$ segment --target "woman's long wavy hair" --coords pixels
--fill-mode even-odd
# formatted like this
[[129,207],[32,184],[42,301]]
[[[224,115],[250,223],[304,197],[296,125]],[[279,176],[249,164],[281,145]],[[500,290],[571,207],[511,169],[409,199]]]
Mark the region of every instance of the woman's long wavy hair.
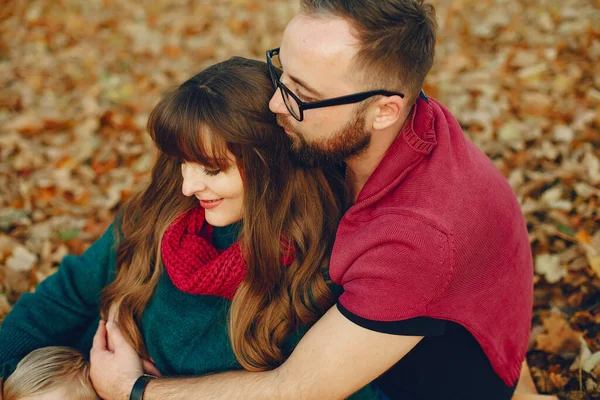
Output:
[[[233,298],[229,318],[229,333],[235,356],[245,369],[255,371],[275,368],[287,358],[285,339],[299,328],[311,326],[335,301],[324,277],[342,206],[336,191],[342,191],[343,183],[335,171],[307,170],[294,166],[289,157],[290,139],[276,123],[275,118],[267,106],[273,92],[266,64],[236,57],[208,68],[190,79],[160,101],[149,116],[148,130],[159,150],[149,186],[126,204],[122,214],[118,253],[118,274],[115,281],[103,292],[102,313],[105,318],[112,304],[119,304],[117,319],[130,342],[142,356],[148,356],[139,328],[142,314],[156,287],[163,269],[160,251],[161,238],[169,225],[180,215],[198,204],[195,197],[187,198],[181,193],[182,183],[180,160],[202,164],[208,168],[225,170],[228,166],[227,151],[234,155],[244,182],[244,205],[242,229],[240,237],[243,254],[248,266],[247,274]],[[280,261],[286,242],[293,245],[296,257],[290,266],[282,266]]]

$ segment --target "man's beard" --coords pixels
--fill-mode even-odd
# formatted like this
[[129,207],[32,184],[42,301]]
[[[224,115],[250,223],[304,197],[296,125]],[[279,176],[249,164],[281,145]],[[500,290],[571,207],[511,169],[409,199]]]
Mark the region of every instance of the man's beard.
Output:
[[322,168],[341,164],[347,159],[357,155],[368,148],[371,138],[371,134],[364,129],[365,125],[365,110],[363,109],[358,112],[356,117],[337,132],[332,137],[309,143],[304,137],[294,131],[288,123],[287,119],[282,115],[278,114],[276,118],[279,125],[291,132],[290,138],[292,142],[291,147],[291,156],[293,161],[300,166],[308,168]]

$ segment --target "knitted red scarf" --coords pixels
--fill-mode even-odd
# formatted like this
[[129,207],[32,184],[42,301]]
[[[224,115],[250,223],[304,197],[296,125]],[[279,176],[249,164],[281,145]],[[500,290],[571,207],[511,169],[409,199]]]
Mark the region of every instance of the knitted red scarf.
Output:
[[[245,276],[247,269],[241,250],[239,240],[225,250],[218,250],[211,244],[213,227],[205,221],[205,212],[203,208],[197,207],[190,210],[184,214],[168,227],[163,236],[161,247],[162,259],[168,274],[174,285],[181,291],[192,294],[213,295],[232,299],[235,292]],[[281,260],[283,265],[289,266],[294,259],[295,252],[286,241],[282,241],[283,249]]]

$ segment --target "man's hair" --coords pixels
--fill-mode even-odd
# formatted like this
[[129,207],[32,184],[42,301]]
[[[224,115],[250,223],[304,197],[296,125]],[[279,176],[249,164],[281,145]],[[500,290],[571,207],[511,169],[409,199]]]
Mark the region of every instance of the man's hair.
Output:
[[69,391],[69,399],[84,400],[99,399],[89,379],[89,364],[83,357],[81,353],[69,347],[52,346],[35,350],[30,353],[19,362],[15,371],[6,380],[3,386],[4,400],[16,400],[26,397],[43,394],[62,387]]
[[310,15],[324,15],[329,14],[346,19],[350,24],[360,44],[356,57],[356,71],[362,74],[367,85],[386,85],[382,87],[374,87],[371,89],[383,89],[403,92],[412,101],[417,99],[425,78],[432,66],[434,59],[437,26],[434,7],[430,4],[424,4],[423,0],[301,0],[301,12]]

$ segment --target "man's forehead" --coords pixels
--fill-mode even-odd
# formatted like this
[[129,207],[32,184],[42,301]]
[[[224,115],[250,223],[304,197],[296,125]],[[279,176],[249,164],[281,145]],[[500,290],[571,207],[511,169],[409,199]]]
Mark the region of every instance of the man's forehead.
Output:
[[285,71],[292,75],[305,75],[306,79],[314,80],[320,78],[311,75],[316,74],[321,75],[325,72],[333,72],[339,77],[345,73],[358,48],[358,40],[352,35],[349,24],[341,18],[333,17],[318,17],[302,14],[298,14],[286,27],[281,45],[281,57],[283,65]]
[[304,14],[298,14],[289,23],[284,33],[282,44],[309,53],[333,54],[339,56],[346,53],[353,57],[358,47],[358,41],[351,31],[350,25],[342,18],[331,16],[315,16]]

